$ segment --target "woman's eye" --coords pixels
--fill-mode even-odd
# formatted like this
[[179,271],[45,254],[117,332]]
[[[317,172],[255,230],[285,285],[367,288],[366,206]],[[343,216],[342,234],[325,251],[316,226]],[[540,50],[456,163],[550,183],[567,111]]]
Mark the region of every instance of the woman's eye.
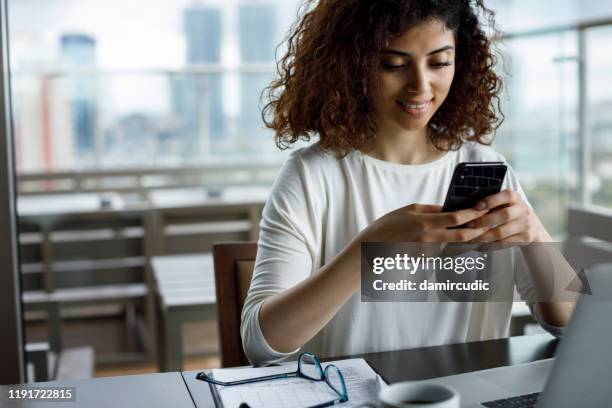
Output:
[[[402,69],[406,67],[408,65],[404,64],[395,64],[384,62],[383,61],[382,65],[384,69],[391,71]],[[432,63],[429,65],[435,69],[440,69],[452,65],[452,62],[439,62],[435,63]]]
[[406,66],[407,65],[401,64],[392,64],[384,62],[382,64],[385,69],[390,70],[395,70],[400,69]]
[[452,63],[450,62],[436,62],[438,63],[433,63],[432,66],[437,69],[446,67],[452,65]]

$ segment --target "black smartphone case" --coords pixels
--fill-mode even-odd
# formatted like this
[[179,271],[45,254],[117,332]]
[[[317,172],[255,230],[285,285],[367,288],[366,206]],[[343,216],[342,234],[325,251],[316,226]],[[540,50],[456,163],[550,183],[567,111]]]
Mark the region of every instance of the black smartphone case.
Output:
[[450,212],[473,207],[482,199],[500,191],[508,167],[502,162],[471,162],[469,163],[460,163],[455,169],[451,183],[449,187],[443,208],[443,212]]

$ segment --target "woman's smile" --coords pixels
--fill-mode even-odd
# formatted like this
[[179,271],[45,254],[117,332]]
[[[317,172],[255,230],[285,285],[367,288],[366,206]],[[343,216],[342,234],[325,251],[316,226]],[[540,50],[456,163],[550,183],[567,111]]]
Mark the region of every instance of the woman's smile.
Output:
[[404,99],[400,99],[396,101],[400,108],[404,113],[409,114],[415,116],[420,116],[426,114],[432,106],[432,100],[420,101],[416,102],[403,100]]

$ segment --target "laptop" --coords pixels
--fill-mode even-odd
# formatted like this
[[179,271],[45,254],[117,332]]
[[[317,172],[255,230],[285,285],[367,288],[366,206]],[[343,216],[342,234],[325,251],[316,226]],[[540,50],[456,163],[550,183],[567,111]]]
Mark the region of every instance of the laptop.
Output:
[[422,381],[420,383],[435,383],[450,386],[458,390],[461,396],[461,406],[466,408],[503,407],[522,408],[522,407],[553,408],[565,407],[598,408],[612,406],[612,383],[610,377],[612,370],[612,264],[606,264],[595,267],[587,277],[593,294],[581,296],[567,331],[556,352],[555,358],[519,365],[479,371]]

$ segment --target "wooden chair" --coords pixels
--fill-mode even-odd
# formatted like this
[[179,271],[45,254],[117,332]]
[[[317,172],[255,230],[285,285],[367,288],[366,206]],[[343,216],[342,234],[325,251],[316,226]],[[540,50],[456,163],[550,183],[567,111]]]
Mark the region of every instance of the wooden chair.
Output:
[[[94,357],[92,347],[64,349],[62,345],[62,323],[61,312],[67,308],[78,315],[82,306],[89,306],[95,312],[98,305],[111,305],[124,308],[127,322],[140,334],[137,329],[141,320],[136,311],[141,305],[144,311],[143,322],[150,334],[139,338],[144,351],[97,354],[95,358],[98,362],[123,361],[146,357],[153,354],[154,346],[150,340],[154,338],[154,309],[148,307],[149,287],[147,264],[148,250],[145,214],[142,210],[96,209],[81,212],[45,213],[41,206],[41,212],[19,214],[22,290],[22,298],[26,321],[30,317],[45,316],[49,326],[49,350],[57,356],[54,366],[49,369],[49,379],[61,379],[64,371],[75,378],[87,378],[93,376]],[[79,363],[64,370],[70,359]],[[100,314],[104,314],[104,308],[99,308]],[[80,349],[83,353],[78,356]]]
[[235,243],[218,243],[213,246],[214,267],[217,305],[222,367],[232,367],[250,364],[243,350],[240,329],[241,314],[245,299],[250,286],[258,244],[254,242],[237,242]]

